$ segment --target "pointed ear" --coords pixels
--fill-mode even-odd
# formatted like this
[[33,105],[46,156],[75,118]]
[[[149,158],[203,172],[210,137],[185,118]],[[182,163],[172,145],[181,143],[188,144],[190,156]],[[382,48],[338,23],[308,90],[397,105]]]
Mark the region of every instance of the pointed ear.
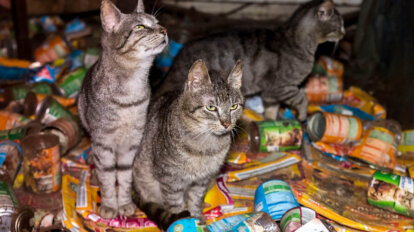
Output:
[[241,60],[237,60],[236,64],[233,68],[228,77],[227,83],[233,88],[239,89],[242,85],[242,81],[243,65]]
[[119,27],[119,26],[121,19],[122,14],[114,4],[109,0],[102,0],[101,7],[101,16],[100,14],[103,29],[107,32],[110,33],[116,31]]
[[203,60],[199,59],[199,60],[195,61],[191,67],[188,75],[188,79],[186,85],[186,89],[187,89],[194,92],[199,90],[203,88],[206,84],[211,84],[211,81],[208,72],[208,70]]
[[136,9],[134,10],[138,13],[144,13],[145,9],[144,8],[143,0],[138,0]]
[[326,0],[318,7],[317,14],[318,16],[321,21],[325,21],[329,20],[332,16],[334,12],[334,5],[332,1],[333,0]]

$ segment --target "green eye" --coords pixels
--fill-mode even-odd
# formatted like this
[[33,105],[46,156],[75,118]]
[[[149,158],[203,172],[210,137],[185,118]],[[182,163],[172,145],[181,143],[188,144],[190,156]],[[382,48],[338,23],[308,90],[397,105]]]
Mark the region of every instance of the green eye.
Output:
[[212,111],[216,111],[217,108],[216,107],[211,105],[207,105],[206,108],[207,110]]
[[237,109],[238,108],[238,104],[233,104],[235,105],[232,105],[230,109],[233,110]]
[[135,28],[135,29],[140,30],[144,29],[146,28],[142,25],[137,25]]

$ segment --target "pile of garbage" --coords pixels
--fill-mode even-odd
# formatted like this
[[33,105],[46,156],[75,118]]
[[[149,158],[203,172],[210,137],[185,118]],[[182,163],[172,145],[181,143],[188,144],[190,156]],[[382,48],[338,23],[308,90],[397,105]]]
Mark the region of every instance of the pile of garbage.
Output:
[[[414,130],[403,131],[398,122],[387,119],[384,107],[365,91],[354,86],[344,90],[342,78],[344,68],[341,63],[329,57],[323,56],[316,62],[305,89],[309,103],[309,117],[304,126],[294,119],[295,111],[288,108],[281,108],[277,120],[264,120],[262,100],[258,96],[247,99],[243,116],[240,122],[240,129],[219,177],[211,186],[205,197],[204,215],[208,225],[200,225],[197,219],[188,218],[180,220],[171,225],[168,231],[283,231],[414,231]],[[91,144],[80,125],[75,103],[77,94],[87,71],[99,57],[99,49],[78,47],[79,39],[91,32],[83,21],[75,20],[65,25],[56,18],[44,18],[37,21],[46,30],[54,31],[56,26],[66,28],[64,34],[53,34],[35,52],[35,62],[0,57],[1,100],[0,107],[0,193],[3,200],[0,206],[0,230],[9,231],[49,231],[53,230],[70,231],[160,231],[138,208],[134,217],[119,216],[114,219],[103,219],[96,213],[101,201],[93,164],[87,162]],[[171,47],[158,57],[157,63],[165,72],[182,44],[172,43]]]

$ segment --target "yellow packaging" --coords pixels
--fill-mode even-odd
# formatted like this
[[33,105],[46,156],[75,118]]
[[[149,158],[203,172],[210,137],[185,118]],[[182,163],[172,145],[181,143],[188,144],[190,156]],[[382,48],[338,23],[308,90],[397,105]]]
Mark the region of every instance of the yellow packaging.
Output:
[[249,162],[249,160],[245,153],[243,152],[230,152],[227,157],[226,162],[232,164],[243,164]]
[[4,57],[0,57],[0,65],[8,67],[28,68],[31,64],[30,62],[25,60],[13,59]]
[[243,109],[243,114],[241,118],[242,120],[247,122],[258,121],[262,121],[265,119],[262,116],[253,111],[249,109]]
[[369,114],[373,115],[378,118],[381,119],[385,119],[386,117],[386,111],[384,107],[379,104],[378,103],[376,99],[358,87],[352,86],[349,89],[344,91],[344,97],[349,105],[356,107]]
[[342,77],[344,72],[344,67],[342,63],[336,60],[326,56],[321,56],[318,61],[319,64],[323,67],[326,72],[328,76],[333,76]]
[[206,212],[217,207],[217,206],[228,205],[233,205],[234,203],[231,197],[230,198],[230,193],[225,184],[224,181],[223,177],[219,177],[216,181],[214,185],[212,187],[206,194],[204,199],[205,205],[207,204],[206,208],[205,206],[203,212]]
[[82,227],[82,221],[79,217],[76,212],[76,200],[77,196],[76,189],[79,183],[79,180],[67,174],[62,176],[62,186],[63,212],[63,222],[66,228],[70,229],[74,227],[78,227],[78,228]]

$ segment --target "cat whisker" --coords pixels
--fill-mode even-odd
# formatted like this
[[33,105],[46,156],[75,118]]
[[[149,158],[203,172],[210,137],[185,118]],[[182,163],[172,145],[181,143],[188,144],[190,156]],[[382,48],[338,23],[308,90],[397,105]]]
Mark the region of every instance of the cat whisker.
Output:
[[151,13],[151,15],[153,15],[155,8],[156,4],[157,6],[158,0],[156,0],[153,6]]

